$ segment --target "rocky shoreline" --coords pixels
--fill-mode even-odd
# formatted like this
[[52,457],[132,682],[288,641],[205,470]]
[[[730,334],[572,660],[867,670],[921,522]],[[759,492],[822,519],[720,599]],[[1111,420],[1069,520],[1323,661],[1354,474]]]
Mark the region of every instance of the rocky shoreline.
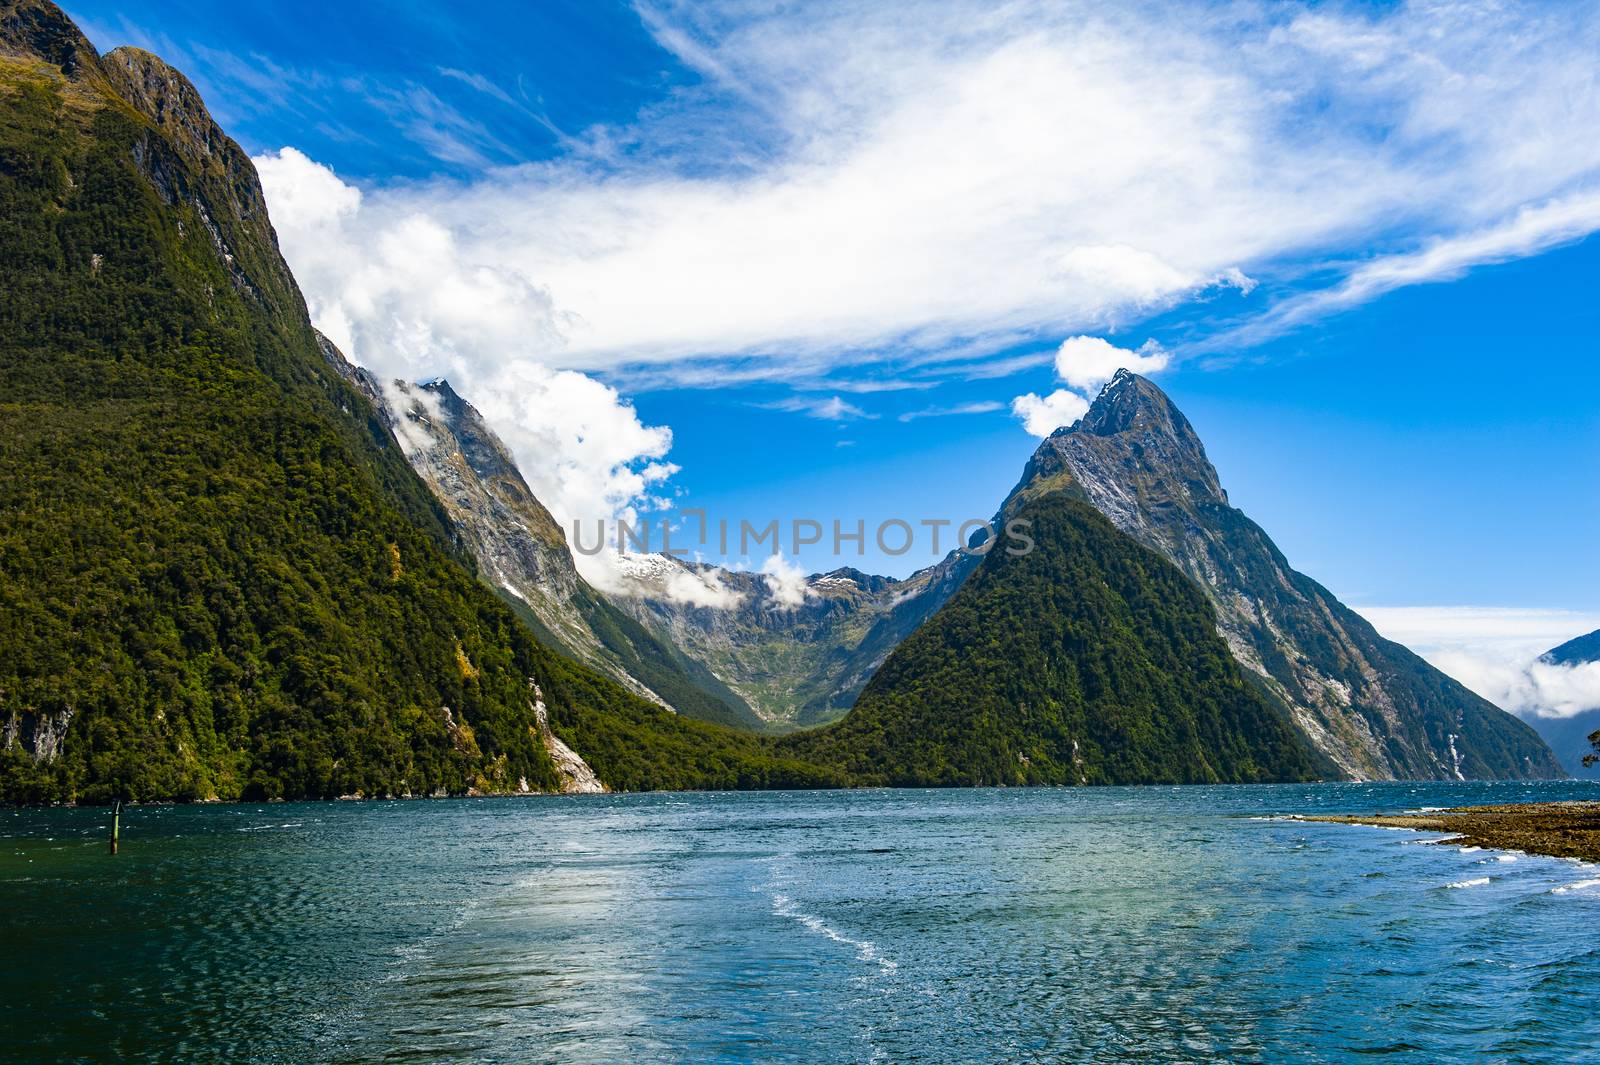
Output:
[[1399,814],[1341,815],[1296,815],[1297,820],[1411,829],[1455,834],[1457,843],[1600,863],[1600,801],[1567,801],[1460,807],[1439,811]]

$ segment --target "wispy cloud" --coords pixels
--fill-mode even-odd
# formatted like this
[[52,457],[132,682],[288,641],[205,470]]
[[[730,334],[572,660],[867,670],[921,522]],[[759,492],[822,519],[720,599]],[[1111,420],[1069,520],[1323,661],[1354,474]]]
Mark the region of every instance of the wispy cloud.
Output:
[[[1050,3],[927,0],[913,12],[876,5],[648,5],[642,14],[659,43],[702,74],[703,83],[644,111],[635,127],[584,131],[552,162],[493,170],[472,181],[378,190],[340,232],[324,235],[369,258],[419,215],[453,235],[466,264],[520,277],[549,295],[548,312],[527,330],[542,360],[592,370],[650,361],[675,366],[729,354],[761,360],[780,378],[790,363],[854,364],[892,349],[935,356],[991,337],[1048,339],[1124,326],[1173,304],[1385,247],[1394,252],[1270,312],[1260,327],[1231,334],[1236,344],[1480,262],[1529,253],[1595,229],[1600,182],[1600,105],[1591,58],[1600,50],[1600,16],[1591,5],[1423,3],[1381,7]],[[443,156],[500,160],[493,133],[402,95],[422,123],[413,134]]]
[[908,422],[926,418],[990,413],[1006,409],[1005,405],[996,401],[978,401],[946,406],[934,406],[906,412],[899,415],[897,421]]
[[522,105],[505,90],[484,75],[448,67],[438,67],[437,70],[440,75],[459,81],[492,98],[508,106],[520,108]]
[[1432,240],[1418,250],[1378,257],[1356,265],[1331,286],[1284,299],[1263,314],[1215,334],[1186,349],[1195,353],[1250,347],[1328,315],[1361,304],[1402,287],[1455,280],[1474,268],[1527,257],[1580,239],[1600,229],[1600,190],[1555,199],[1521,209],[1506,220],[1462,235]]
[[829,397],[794,396],[757,405],[765,409],[802,414],[816,419],[840,422],[861,419],[873,419],[878,415],[870,413],[834,394]]
[[544,111],[531,105],[528,101],[516,98],[486,75],[448,67],[437,67],[437,71],[442,76],[462,83],[531,119],[555,136],[559,142],[571,144],[571,138],[551,120]]

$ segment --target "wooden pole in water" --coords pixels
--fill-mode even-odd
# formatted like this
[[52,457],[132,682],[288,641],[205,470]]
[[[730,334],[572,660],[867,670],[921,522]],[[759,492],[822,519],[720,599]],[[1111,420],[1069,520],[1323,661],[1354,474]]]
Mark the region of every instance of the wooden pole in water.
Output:
[[112,828],[109,847],[110,854],[114,855],[118,854],[119,838],[121,801],[119,799],[115,804]]

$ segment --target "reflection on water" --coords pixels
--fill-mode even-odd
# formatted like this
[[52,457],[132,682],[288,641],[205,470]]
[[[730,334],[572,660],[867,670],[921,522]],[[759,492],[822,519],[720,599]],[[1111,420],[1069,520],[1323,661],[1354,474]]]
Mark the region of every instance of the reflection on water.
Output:
[[1600,871],[1572,862],[1432,844],[1409,832],[1274,820],[1271,814],[1600,796],[1595,783],[1530,785],[1385,785],[681,795],[127,809],[120,856],[105,855],[106,810],[0,810],[0,1060],[513,1061],[611,1062],[1344,1061],[1379,1053],[1424,1063],[1479,1058],[1562,1063],[1600,1054],[1600,1021],[1591,998],[1600,981]]

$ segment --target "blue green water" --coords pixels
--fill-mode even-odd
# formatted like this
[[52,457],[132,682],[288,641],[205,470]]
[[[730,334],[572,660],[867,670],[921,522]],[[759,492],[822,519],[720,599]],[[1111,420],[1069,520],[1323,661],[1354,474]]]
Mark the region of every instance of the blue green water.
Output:
[[229,1061],[790,1062],[1261,1062],[1354,1060],[1560,1062],[1600,1060],[1600,869],[1569,861],[1420,844],[1418,833],[1271,819],[1284,812],[1397,810],[1488,801],[1600,796],[1600,785],[1386,785],[681,795],[199,807],[143,807],[124,812],[122,854],[105,855],[106,810],[0,810],[0,1059]]

